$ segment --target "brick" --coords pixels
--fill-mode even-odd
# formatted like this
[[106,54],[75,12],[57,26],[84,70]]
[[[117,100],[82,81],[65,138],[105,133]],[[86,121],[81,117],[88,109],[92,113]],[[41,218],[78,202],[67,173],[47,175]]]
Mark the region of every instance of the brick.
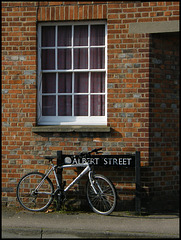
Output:
[[153,21],[167,21],[167,18],[165,17],[157,17],[153,18]]
[[97,5],[93,5],[93,19],[96,19],[97,17]]
[[78,20],[78,6],[74,6],[74,20]]
[[46,9],[46,21],[50,21],[50,8],[48,6]]
[[70,15],[69,19],[72,20],[74,20],[74,16],[73,18],[74,14],[74,8],[75,7],[71,6],[69,8]]

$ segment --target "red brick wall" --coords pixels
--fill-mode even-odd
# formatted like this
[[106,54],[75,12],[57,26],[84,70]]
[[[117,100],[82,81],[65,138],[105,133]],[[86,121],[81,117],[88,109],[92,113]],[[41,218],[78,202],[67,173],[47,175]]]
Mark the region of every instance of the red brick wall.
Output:
[[[129,34],[129,24],[139,22],[164,22],[179,20],[179,2],[174,1],[152,2],[131,1],[85,2],[27,2],[4,1],[2,5],[2,185],[3,189],[2,194],[4,203],[12,204],[16,203],[15,193],[18,180],[27,172],[36,169],[45,170],[44,161],[40,155],[56,154],[56,150],[61,150],[65,153],[70,154],[96,147],[103,147],[105,154],[119,154],[132,153],[136,151],[141,151],[142,185],[149,194],[165,193],[170,195],[178,190],[177,173],[178,167],[178,83],[178,74],[175,82],[168,86],[174,87],[172,94],[176,94],[176,98],[170,98],[158,106],[154,99],[164,90],[162,86],[176,76],[165,72],[165,76],[171,75],[171,79],[164,78],[162,83],[161,76],[155,84],[153,78],[150,79],[150,74],[155,75],[158,65],[150,60],[150,41],[158,41],[149,34]],[[108,124],[111,128],[111,133],[32,133],[32,127],[36,125],[36,111],[37,91],[36,87],[37,71],[37,21],[100,20],[107,19],[108,39]],[[125,200],[133,200],[135,187],[134,180],[134,172],[128,169],[106,169],[105,173],[113,180],[117,189],[120,203]],[[169,121],[163,126],[167,133],[163,136],[157,128],[156,122],[158,118],[152,111],[159,112],[164,110],[163,103],[168,107]],[[178,53],[176,48],[174,55],[174,60],[170,60],[173,67],[178,73],[178,66],[176,58]],[[164,149],[156,146],[155,137],[158,143],[161,136],[161,142],[165,144]],[[165,117],[161,114],[158,121],[160,122],[159,128],[161,130]],[[176,143],[173,147],[169,145],[170,134]],[[169,66],[169,62],[165,60],[162,64],[166,70]],[[155,161],[156,149],[159,156]],[[167,95],[163,92],[163,98],[166,99]],[[168,145],[168,154],[164,152]],[[167,54],[166,47],[162,54]],[[170,40],[164,45],[169,46]],[[160,64],[159,71],[163,68]],[[173,117],[174,122],[170,123]],[[149,71],[154,68],[154,72]],[[172,54],[169,53],[170,59]]]

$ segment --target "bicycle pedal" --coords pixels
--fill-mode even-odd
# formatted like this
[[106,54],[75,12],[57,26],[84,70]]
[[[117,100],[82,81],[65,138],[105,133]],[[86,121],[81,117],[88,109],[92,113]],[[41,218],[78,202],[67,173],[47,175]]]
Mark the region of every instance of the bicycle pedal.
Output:
[[62,186],[62,188],[63,190],[66,185],[66,181],[63,181]]
[[67,201],[67,199],[68,198],[64,197],[63,202]]

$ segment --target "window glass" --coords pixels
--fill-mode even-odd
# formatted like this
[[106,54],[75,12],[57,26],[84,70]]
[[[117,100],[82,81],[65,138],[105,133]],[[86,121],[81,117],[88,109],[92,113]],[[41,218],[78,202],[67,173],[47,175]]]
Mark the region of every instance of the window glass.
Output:
[[88,96],[86,95],[79,95],[74,97],[74,102],[75,116],[88,116]]
[[84,25],[80,26],[82,25],[78,26],[80,25],[76,26],[74,26],[74,46],[88,46],[88,26]]
[[42,39],[41,43],[42,47],[51,47],[55,46],[55,27],[53,26],[42,26],[42,36],[41,40]]
[[92,46],[101,45],[105,45],[105,25],[91,25],[90,36],[90,45]]
[[59,96],[58,99],[58,115],[61,116],[71,116],[72,114],[72,97],[70,96],[62,95],[64,96]]
[[104,93],[105,91],[105,73],[101,72],[92,72],[91,75],[91,93]]
[[71,93],[72,91],[72,73],[59,73],[58,76],[58,92],[61,93]]
[[90,68],[93,69],[104,69],[105,67],[105,49],[103,48],[91,48],[90,51]]
[[103,95],[92,95],[91,98],[91,116],[104,116],[105,114],[105,96]]
[[77,48],[75,49],[74,50],[74,69],[87,69],[88,67],[88,49],[86,48]]
[[54,73],[43,73],[42,76],[42,93],[55,93],[56,91],[56,74]]
[[72,32],[72,27],[70,26],[59,26],[58,29],[58,46],[71,46]]
[[55,116],[56,114],[56,97],[54,96],[42,96],[42,115],[45,116]]
[[69,49],[58,49],[58,69],[71,69],[71,60],[72,62],[71,50]]
[[43,49],[42,52],[42,57],[41,61],[42,65],[42,70],[51,70],[55,69],[55,50],[53,49]]
[[74,92],[77,93],[88,93],[88,73],[75,73],[74,89]]

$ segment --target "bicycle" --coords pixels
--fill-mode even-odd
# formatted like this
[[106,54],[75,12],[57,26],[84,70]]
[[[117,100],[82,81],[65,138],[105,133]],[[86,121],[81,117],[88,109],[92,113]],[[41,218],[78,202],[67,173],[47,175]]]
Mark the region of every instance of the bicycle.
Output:
[[[99,214],[108,215],[112,213],[115,208],[116,204],[116,192],[114,186],[110,180],[106,177],[99,174],[95,174],[93,167],[85,158],[90,157],[93,152],[98,153],[102,148],[98,149],[94,149],[89,152],[82,152],[78,155],[79,159],[84,158],[83,163],[73,164],[62,164],[59,166],[53,164],[53,159],[58,157],[52,156],[44,156],[45,159],[49,160],[51,167],[45,174],[38,172],[32,172],[27,174],[21,178],[17,186],[17,198],[19,202],[26,210],[38,212],[38,211],[42,211],[48,208],[52,202],[55,197],[58,201],[60,205],[65,198],[65,193],[81,178],[86,174],[88,174],[88,180],[86,185],[86,189],[87,199],[89,204],[91,208],[94,212]],[[72,167],[84,167],[80,174],[65,188],[65,180],[63,183],[59,181],[57,173],[58,169],[70,168]],[[52,182],[48,176],[53,171],[55,178],[57,187],[54,192],[54,187]]]

